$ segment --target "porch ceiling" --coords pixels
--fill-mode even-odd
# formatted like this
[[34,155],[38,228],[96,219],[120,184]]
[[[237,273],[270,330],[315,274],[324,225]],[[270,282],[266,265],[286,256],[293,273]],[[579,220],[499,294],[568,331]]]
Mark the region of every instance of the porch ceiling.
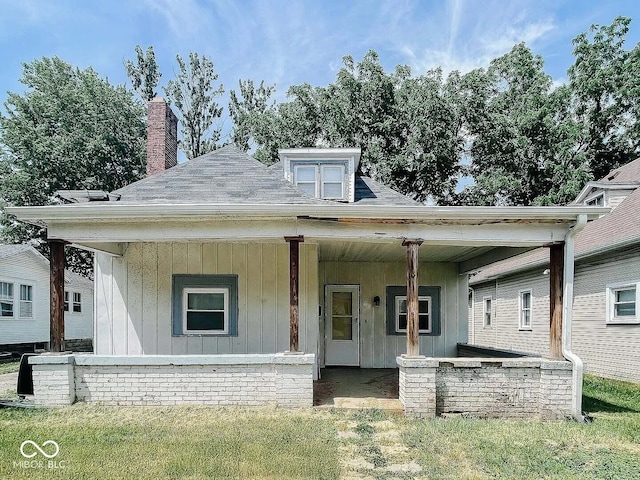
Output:
[[[327,241],[323,240],[319,242],[319,261],[365,262],[406,261],[406,247],[402,246],[401,241],[386,242]],[[492,246],[475,247],[468,246],[434,245],[422,244],[419,251],[420,261],[435,262],[462,262],[486,253],[496,248]]]

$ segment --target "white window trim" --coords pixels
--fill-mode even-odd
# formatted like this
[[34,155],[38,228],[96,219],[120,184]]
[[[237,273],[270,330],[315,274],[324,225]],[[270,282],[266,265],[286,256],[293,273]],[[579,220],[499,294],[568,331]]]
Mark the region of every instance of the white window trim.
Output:
[[[63,311],[66,313],[71,313],[70,310],[70,303],[71,303],[69,300],[70,296],[70,292],[68,290],[64,290],[63,299]],[[66,307],[65,309],[65,305],[66,303]]]
[[[606,287],[606,324],[617,325],[626,325],[640,324],[640,316],[639,312],[640,300],[640,281],[635,282],[626,282],[607,284]],[[636,309],[636,315],[634,316],[615,317],[615,298],[614,291],[625,289],[635,288],[636,292],[636,299],[635,303]]]
[[[584,205],[587,206],[593,206],[598,207],[597,203],[597,199],[602,198],[602,205],[600,206],[605,206],[605,201],[604,192],[600,192],[585,199],[584,201]],[[596,205],[590,205],[590,202],[593,202],[594,200],[596,201]]]
[[[294,183],[296,186],[300,184],[309,184],[313,183],[314,185],[315,197],[319,197],[319,172],[318,165],[314,164],[300,164],[298,165],[294,165]],[[298,181],[298,175],[297,171],[301,168],[314,168],[314,182],[308,181]]]
[[[348,201],[347,191],[349,187],[347,175],[347,166],[342,162],[337,163],[332,161],[325,163],[321,160],[315,160],[312,162],[301,162],[293,165],[293,184],[297,186],[301,184],[311,184],[311,181],[298,181],[298,170],[301,168],[315,168],[314,183],[315,198],[340,201]],[[325,183],[330,184],[339,182],[328,181],[324,181],[324,169],[328,167],[339,167],[341,170],[341,196],[337,197],[331,196],[325,196],[324,191],[324,187]]]
[[[10,301],[12,305],[12,316],[2,316],[0,313],[0,320],[4,319],[6,320],[19,318],[17,316],[18,312],[16,310],[16,293],[15,282],[13,281],[4,280],[0,279],[0,282],[12,285],[12,297]],[[3,303],[9,303],[9,300],[4,300]]]
[[[183,291],[182,311],[183,325],[183,334],[189,335],[193,334],[218,335],[228,335],[229,329],[229,289],[222,287],[204,287],[202,288],[184,288]],[[210,293],[217,294],[222,293],[224,296],[224,330],[191,330],[187,328],[188,294],[190,293]]]
[[[533,323],[533,295],[531,289],[523,289],[518,291],[518,312],[519,326],[519,330],[531,331]],[[529,314],[529,325],[524,325],[523,321],[524,317],[524,311],[523,304],[522,300],[525,293],[529,293],[530,303],[528,308]]]
[[[330,164],[324,165],[320,164],[320,174],[319,178],[320,184],[320,198],[324,199],[333,200],[345,200],[345,166],[341,164],[336,164],[334,165]],[[329,184],[338,183],[333,181],[325,181],[324,176],[324,170],[327,168],[335,168],[337,167],[341,169],[341,182],[340,180],[341,188],[341,195],[337,197],[333,197],[325,196],[324,190],[325,188],[325,184]]]
[[[419,329],[419,333],[431,333],[433,329],[432,301],[431,296],[419,296],[417,301],[427,301],[429,313],[428,314],[428,321],[429,329]],[[395,296],[395,305],[394,309],[395,321],[395,326],[396,332],[405,332],[406,334],[407,329],[399,329],[399,305],[402,300],[406,300],[406,295],[402,296]],[[408,323],[408,317],[407,320]]]
[[[28,320],[35,319],[35,310],[34,296],[35,288],[34,284],[27,282],[20,282],[17,284],[19,287],[17,303],[18,301],[18,318]],[[21,300],[21,294],[22,286],[27,286],[31,287],[31,300]],[[20,315],[21,305],[23,302],[31,304],[31,316],[24,316]],[[15,314],[15,301],[16,303],[15,294],[15,284],[14,287],[14,316]]]
[[[70,309],[71,313],[77,314],[79,315],[83,313],[82,310],[82,292],[77,291],[73,291],[71,296]],[[75,296],[76,294],[80,296],[80,301],[78,302],[75,301]],[[80,307],[80,311],[76,311],[74,307],[77,303]]]
[[[494,317],[493,313],[494,307],[494,301],[492,296],[482,296],[482,320],[483,328],[491,329],[493,326]],[[488,312],[487,311],[487,299],[490,303],[490,307]],[[487,313],[489,312],[490,321],[491,322],[487,323]]]

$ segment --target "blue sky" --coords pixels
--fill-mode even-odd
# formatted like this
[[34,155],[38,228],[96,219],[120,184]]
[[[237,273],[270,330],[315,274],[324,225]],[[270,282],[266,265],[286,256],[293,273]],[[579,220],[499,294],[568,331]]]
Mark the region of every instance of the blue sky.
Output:
[[165,82],[173,76],[176,54],[187,55],[191,50],[211,57],[226,89],[236,88],[238,79],[264,80],[277,86],[277,98],[282,99],[289,85],[307,82],[317,86],[333,82],[343,55],[350,54],[358,61],[369,48],[379,52],[382,64],[390,71],[397,64],[409,64],[416,75],[434,66],[465,71],[487,64],[491,59],[506,52],[517,42],[524,41],[545,58],[547,71],[557,82],[562,82],[571,63],[571,39],[594,23],[609,24],[617,14],[635,18],[628,39],[628,48],[640,41],[640,0],[604,1],[491,0],[409,1],[400,0],[320,1],[145,0],[129,1],[109,0],[0,0],[0,101],[5,101],[7,91],[20,91],[21,63],[44,56],[55,56],[80,67],[91,67],[114,83],[126,82],[123,60],[134,58],[134,45],[154,46]]

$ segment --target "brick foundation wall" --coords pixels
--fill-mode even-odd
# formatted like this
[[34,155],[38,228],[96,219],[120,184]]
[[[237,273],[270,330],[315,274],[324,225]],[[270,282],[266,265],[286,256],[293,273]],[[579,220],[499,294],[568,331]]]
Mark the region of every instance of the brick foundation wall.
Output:
[[398,357],[397,361],[400,369],[400,398],[409,417],[432,417],[437,415],[457,413],[475,417],[524,417],[563,418],[571,415],[571,398],[572,364],[565,361],[555,361],[537,358],[506,359],[468,358],[434,359]]
[[[35,380],[36,372],[41,372],[38,387],[34,384],[35,401],[41,405],[65,405],[75,401],[97,402],[107,405],[171,405],[191,403],[222,406],[227,405],[276,405],[288,407],[310,407],[313,403],[313,375],[314,355],[276,354],[270,355],[151,356],[124,357],[81,355],[57,357],[71,359],[67,364],[40,364],[38,360],[32,361]],[[71,372],[65,397],[58,392],[54,397],[49,392],[48,375],[54,374],[56,379],[65,368]]]

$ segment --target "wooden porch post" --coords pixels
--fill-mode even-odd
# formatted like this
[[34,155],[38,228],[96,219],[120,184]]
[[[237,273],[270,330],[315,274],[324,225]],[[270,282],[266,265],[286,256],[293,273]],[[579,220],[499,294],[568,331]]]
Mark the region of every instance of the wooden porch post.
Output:
[[284,239],[290,244],[290,326],[289,331],[290,341],[289,352],[298,352],[299,336],[299,244],[305,241],[303,236],[288,236]]
[[407,348],[407,356],[412,357],[419,356],[419,308],[418,253],[419,247],[422,243],[422,240],[416,239],[404,239],[403,244],[407,250]]
[[64,339],[64,280],[65,258],[65,242],[60,240],[48,240],[50,252],[50,352],[61,352],[65,350]]
[[550,245],[550,273],[549,277],[550,285],[550,357],[559,359],[562,358],[562,327],[563,305],[563,295],[564,247],[564,242]]

